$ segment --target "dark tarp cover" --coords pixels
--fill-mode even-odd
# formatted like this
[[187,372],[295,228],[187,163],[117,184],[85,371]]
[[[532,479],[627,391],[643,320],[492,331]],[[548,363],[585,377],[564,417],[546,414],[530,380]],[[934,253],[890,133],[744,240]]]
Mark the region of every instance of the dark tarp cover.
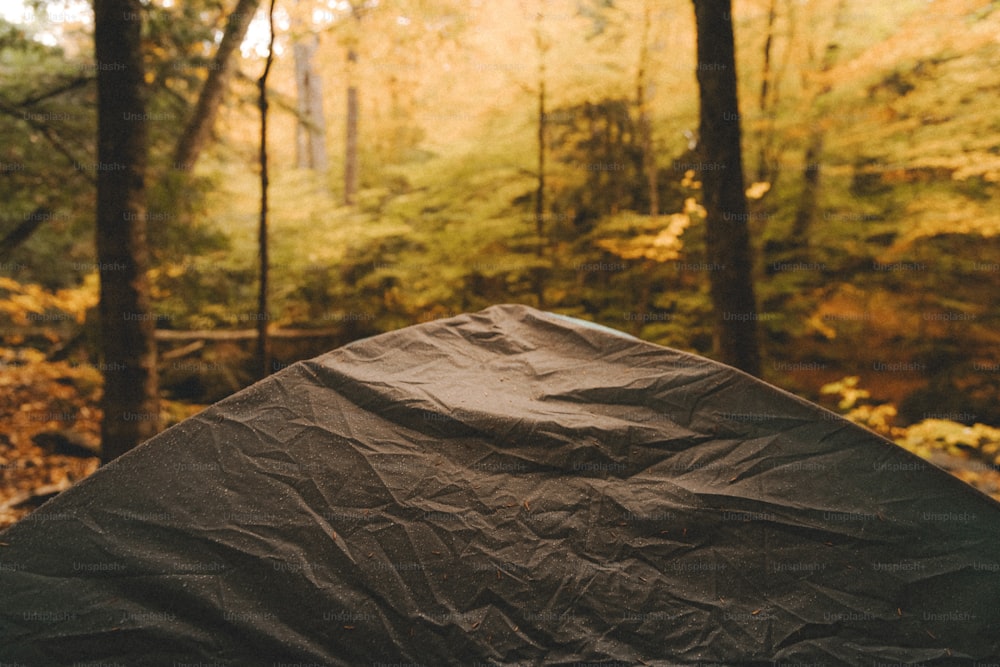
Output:
[[0,534],[0,664],[97,666],[456,665],[968,665],[1000,662],[1000,505],[902,449],[824,410],[728,367],[583,322],[519,306],[499,306],[359,341],[283,370],[151,439]]

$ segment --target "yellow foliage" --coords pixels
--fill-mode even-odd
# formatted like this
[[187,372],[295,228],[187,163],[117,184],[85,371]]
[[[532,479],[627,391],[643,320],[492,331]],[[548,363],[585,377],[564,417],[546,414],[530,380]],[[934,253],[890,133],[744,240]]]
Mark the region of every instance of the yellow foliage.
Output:
[[897,433],[892,424],[897,414],[897,408],[891,404],[883,404],[879,405],[861,405],[854,408],[844,416],[854,423],[860,424],[884,436],[889,437]]
[[844,410],[849,410],[855,406],[859,400],[870,398],[870,393],[866,390],[857,387],[860,378],[857,376],[849,376],[835,382],[824,385],[820,390],[822,394],[840,394],[840,400],[838,404],[839,409]]
[[868,391],[858,388],[858,377],[852,376],[824,386],[821,393],[840,395],[840,409],[847,411],[844,417],[892,440],[899,446],[921,457],[932,461],[963,481],[1000,500],[1000,429],[978,423],[971,426],[944,419],[927,419],[907,427],[892,426],[898,410],[891,404],[871,405],[858,402],[870,398]]
[[81,287],[61,289],[53,292],[33,283],[22,284],[10,278],[0,277],[0,289],[7,292],[6,296],[0,296],[0,313],[6,313],[15,324],[25,326],[33,319],[31,315],[41,316],[52,310],[60,311],[82,325],[89,309],[97,305],[99,298],[98,281],[96,272],[87,277]]
[[827,324],[818,313],[814,313],[807,319],[807,325],[814,331],[822,335],[826,340],[832,340],[836,338],[837,334],[836,330]]
[[754,182],[746,191],[746,197],[751,200],[760,200],[771,188],[771,184],[767,182]]
[[687,170],[680,184],[684,187],[692,189],[700,189],[702,185],[701,181],[696,179],[696,174],[694,170]]
[[691,217],[686,213],[676,213],[668,216],[669,221],[666,227],[655,235],[649,234],[642,234],[632,238],[624,239],[603,239],[596,242],[599,246],[624,259],[648,259],[659,262],[665,262],[679,258],[683,243],[680,237],[684,231],[691,223]]
[[971,426],[947,420],[935,419],[926,419],[907,428],[904,436],[896,440],[898,444],[920,455],[925,456],[934,451],[944,451],[953,456],[967,457],[970,450],[978,450],[980,457],[1000,465],[1000,429],[977,423]]
[[683,213],[689,216],[696,215],[703,218],[706,214],[706,209],[700,204],[697,201],[694,197],[689,197],[685,199]]
[[893,422],[897,414],[897,408],[892,404],[872,405],[860,402],[870,398],[870,392],[858,387],[859,376],[850,376],[823,386],[820,393],[839,395],[838,409],[845,411],[844,417],[853,422],[866,427],[886,437],[891,437],[901,431],[893,426]]

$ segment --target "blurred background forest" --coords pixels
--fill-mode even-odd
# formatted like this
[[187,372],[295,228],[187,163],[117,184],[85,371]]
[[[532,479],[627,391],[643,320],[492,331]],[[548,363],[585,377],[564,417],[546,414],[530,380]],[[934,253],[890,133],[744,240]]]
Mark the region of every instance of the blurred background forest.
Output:
[[[712,356],[712,313],[701,201],[694,18],[689,0],[280,0],[275,11],[274,63],[269,75],[270,305],[266,314],[274,370],[361,337],[504,302],[520,302],[605,324],[659,344]],[[736,0],[733,9],[743,146],[764,380],[843,412],[999,498],[1000,298],[1000,2],[977,0]],[[97,355],[95,209],[97,113],[92,12],[84,1],[4,2],[0,25],[0,521],[7,523],[97,467],[103,360]],[[150,152],[147,173],[151,301],[157,330],[162,420],[168,426],[258,379],[252,351],[258,319],[259,113],[256,90],[267,50],[266,3],[250,0],[150,0],[142,5]],[[215,72],[219,99],[204,100]],[[233,43],[233,58],[219,62],[219,49]],[[203,136],[193,129],[214,117]]]

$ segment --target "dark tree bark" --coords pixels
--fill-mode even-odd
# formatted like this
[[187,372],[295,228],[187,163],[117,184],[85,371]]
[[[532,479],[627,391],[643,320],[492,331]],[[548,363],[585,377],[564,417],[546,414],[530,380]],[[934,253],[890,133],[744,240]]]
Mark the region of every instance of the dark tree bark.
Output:
[[243,40],[260,0],[239,0],[235,9],[228,19],[226,27],[193,112],[176,146],[174,154],[174,168],[180,171],[191,172],[213,129],[218,110],[226,90],[231,68],[230,63],[232,54]]
[[158,429],[158,397],[154,319],[151,315],[147,279],[145,176],[147,153],[147,128],[143,95],[144,75],[141,41],[142,6],[139,0],[94,0],[98,104],[97,225],[96,242],[101,287],[99,309],[104,376],[102,436],[102,462],[108,462],[155,434]]
[[268,51],[264,69],[258,81],[259,96],[258,103],[261,117],[259,157],[261,188],[258,239],[259,257],[259,282],[257,324],[257,345],[256,354],[260,377],[266,377],[270,372],[270,349],[268,331],[269,316],[268,309],[269,249],[268,238],[268,191],[269,183],[267,141],[268,102],[267,91],[267,80],[273,61],[274,31],[274,14],[275,0],[270,0],[268,16],[269,32]]
[[704,206],[706,210],[706,261],[716,265],[710,273],[710,290],[714,308],[716,349],[721,361],[755,375],[760,375],[757,322],[748,227],[748,214],[743,173],[733,34],[730,0],[693,0],[697,30],[697,76],[700,92],[700,142]]
[[803,182],[796,208],[790,238],[790,246],[798,248],[803,248],[809,245],[809,234],[815,214],[819,196],[821,175],[820,162],[823,153],[824,135],[822,130],[814,129],[811,133],[804,157],[805,164],[802,175]]

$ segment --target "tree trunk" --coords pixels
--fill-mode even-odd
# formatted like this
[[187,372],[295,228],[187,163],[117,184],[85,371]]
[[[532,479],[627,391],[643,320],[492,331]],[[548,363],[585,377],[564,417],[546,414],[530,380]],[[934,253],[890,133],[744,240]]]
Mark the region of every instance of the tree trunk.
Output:
[[790,246],[797,248],[802,248],[809,245],[809,234],[817,207],[820,187],[820,161],[823,152],[824,134],[821,130],[813,129],[804,157],[805,164],[802,175],[803,183],[796,209],[790,236]]
[[537,39],[539,50],[537,106],[537,179],[535,203],[535,229],[537,237],[536,253],[539,257],[543,254],[544,220],[545,207],[546,133],[546,70],[539,25]]
[[[792,247],[803,248],[809,246],[809,237],[819,200],[821,181],[821,163],[825,138],[825,130],[821,119],[817,117],[811,125],[809,141],[804,158],[803,183],[789,240]],[[839,50],[837,39],[847,7],[846,0],[838,0],[834,13],[834,20],[830,39],[825,46],[820,72],[822,79],[812,99],[811,108],[815,109],[832,88],[825,77],[835,64]]]
[[636,100],[639,117],[639,123],[640,143],[643,155],[643,164],[648,192],[649,206],[649,215],[655,218],[659,215],[658,176],[653,142],[651,121],[649,115],[647,90],[648,86],[648,72],[650,63],[649,52],[649,36],[651,28],[651,22],[652,0],[645,0],[643,8],[643,27],[636,84]]
[[268,102],[267,93],[267,80],[273,61],[274,31],[274,14],[275,0],[270,0],[268,16],[269,32],[268,51],[264,69],[258,81],[259,96],[258,103],[261,117],[259,155],[261,188],[258,237],[259,259],[259,282],[257,324],[257,345],[256,354],[259,374],[262,379],[270,374],[270,349],[268,333],[269,314],[268,309],[269,248],[268,239],[268,189],[269,183],[267,141]]
[[357,52],[352,46],[348,51],[347,57],[349,84],[347,91],[346,137],[344,191],[344,204],[349,205],[354,205],[358,184],[358,117],[359,113],[357,89],[354,80],[357,58]]
[[144,73],[141,39],[143,9],[140,0],[94,0],[98,103],[97,227],[96,241],[100,280],[100,344],[104,367],[102,438],[102,460],[105,464],[157,433],[159,416],[154,318],[151,314],[147,278],[145,175],[147,155],[147,127],[143,95]]
[[174,168],[180,171],[191,172],[212,131],[217,113],[226,89],[230,71],[231,55],[243,40],[260,0],[239,0],[235,9],[228,19],[226,27],[193,112],[175,147],[174,156]]
[[772,55],[775,26],[777,15],[777,0],[770,0],[768,13],[767,28],[763,52],[763,60],[759,100],[760,124],[759,149],[756,181],[764,182],[770,178],[770,147],[773,141],[774,123],[768,113],[772,80]]
[[704,205],[706,210],[706,245],[707,263],[716,265],[710,273],[710,290],[714,308],[716,349],[721,361],[755,375],[760,375],[756,309],[752,275],[752,260],[749,244],[748,215],[742,164],[741,139],[730,0],[693,0],[697,30],[697,76],[700,93],[700,133]]
[[[537,181],[535,205],[536,257],[541,258],[544,254],[544,242],[545,228],[544,222],[545,208],[546,174],[546,129],[547,125],[546,110],[546,55],[548,48],[543,31],[543,4],[535,16],[535,40],[538,58],[537,75]],[[545,271],[541,265],[533,270],[532,281],[538,308],[545,308]]]
[[321,79],[316,69],[314,59],[319,39],[315,33],[309,32],[296,38],[293,49],[295,67],[297,98],[296,156],[296,167],[323,172],[327,170],[327,159],[325,141],[325,120],[323,110]]

